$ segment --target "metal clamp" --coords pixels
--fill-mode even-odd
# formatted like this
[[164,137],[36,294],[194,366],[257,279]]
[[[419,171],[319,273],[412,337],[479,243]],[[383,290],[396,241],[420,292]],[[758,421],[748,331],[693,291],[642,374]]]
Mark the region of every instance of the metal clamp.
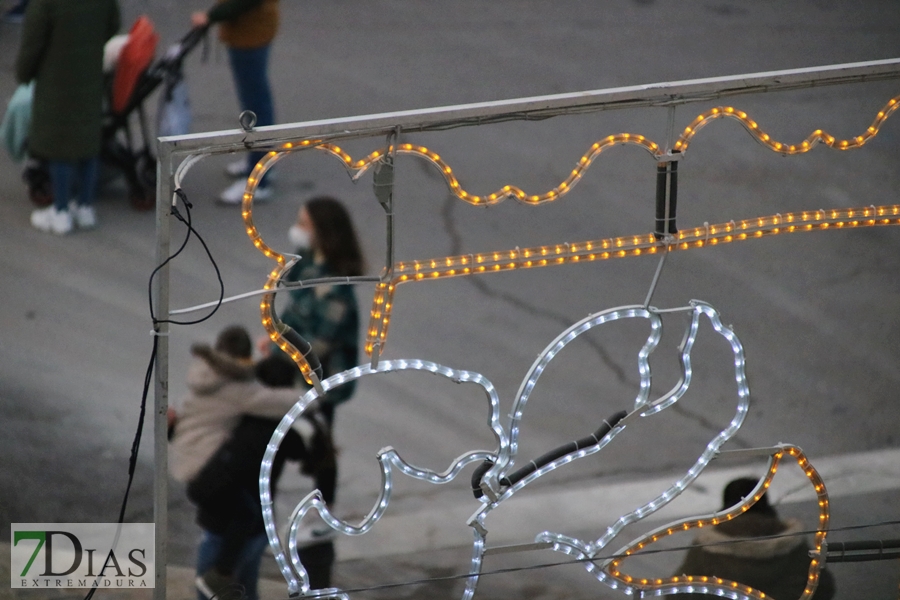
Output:
[[656,207],[654,235],[658,239],[662,239],[667,235],[677,234],[676,222],[677,186],[677,166],[681,157],[680,153],[675,152],[660,156],[657,165]]

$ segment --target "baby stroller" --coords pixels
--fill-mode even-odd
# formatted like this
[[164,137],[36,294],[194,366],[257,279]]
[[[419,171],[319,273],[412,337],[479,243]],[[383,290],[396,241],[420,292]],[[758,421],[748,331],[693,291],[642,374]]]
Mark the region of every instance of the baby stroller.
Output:
[[[102,133],[101,162],[122,173],[127,185],[129,199],[133,207],[139,210],[149,210],[155,206],[156,186],[156,160],[150,143],[155,138],[149,130],[144,102],[159,86],[164,85],[163,103],[172,100],[183,80],[183,60],[205,36],[207,27],[193,28],[176,43],[170,46],[163,57],[154,61],[158,37],[148,17],[140,17],[131,29],[108,81],[108,96],[104,106]],[[27,185],[31,201],[38,206],[47,206],[53,201],[49,175],[45,162],[38,158],[30,158],[26,164],[23,176]],[[139,116],[140,140],[136,141],[132,126],[133,114]]]

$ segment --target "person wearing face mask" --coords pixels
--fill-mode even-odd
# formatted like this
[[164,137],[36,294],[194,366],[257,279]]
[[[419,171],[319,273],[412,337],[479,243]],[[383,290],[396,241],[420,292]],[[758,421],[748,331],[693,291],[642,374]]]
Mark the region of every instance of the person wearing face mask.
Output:
[[[360,318],[353,285],[327,285],[308,288],[298,288],[290,291],[290,301],[280,314],[280,319],[310,343],[322,366],[324,379],[358,365]],[[365,268],[358,238],[348,212],[338,200],[324,196],[311,199],[300,208],[297,221],[288,231],[289,240],[296,248],[301,258],[286,275],[285,281],[302,281],[330,277],[346,277],[363,275]],[[329,425],[333,424],[335,406],[350,399],[355,389],[355,380],[332,389],[322,398],[321,409]]]

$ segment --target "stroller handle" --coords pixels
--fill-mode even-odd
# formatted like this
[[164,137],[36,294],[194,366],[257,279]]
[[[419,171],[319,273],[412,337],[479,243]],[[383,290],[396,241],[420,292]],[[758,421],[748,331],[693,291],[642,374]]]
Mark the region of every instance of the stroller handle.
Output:
[[186,55],[192,51],[205,37],[209,28],[208,24],[191,28],[180,40],[169,47],[162,61],[168,67],[180,65]]

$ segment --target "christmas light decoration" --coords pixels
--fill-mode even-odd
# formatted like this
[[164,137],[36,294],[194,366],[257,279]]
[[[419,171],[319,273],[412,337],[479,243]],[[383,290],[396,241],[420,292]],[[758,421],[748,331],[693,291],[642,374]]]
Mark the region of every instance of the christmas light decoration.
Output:
[[[737,409],[731,421],[711,440],[692,466],[657,497],[621,517],[594,540],[583,540],[559,532],[540,532],[533,543],[584,560],[585,568],[601,582],[628,595],[639,596],[699,593],[744,600],[764,600],[766,595],[737,581],[687,574],[663,578],[637,578],[625,572],[622,563],[654,543],[677,532],[711,526],[735,518],[757,502],[769,486],[785,453],[796,461],[816,490],[820,516],[815,537],[815,552],[821,552],[829,523],[829,502],[823,481],[799,448],[785,444],[769,449],[769,468],[751,495],[738,505],[713,513],[674,522],[645,534],[621,548],[612,558],[600,555],[626,526],[639,522],[668,504],[694,482],[741,426],[750,406],[743,347],[735,334],[721,323],[717,310],[702,301],[692,301],[689,306],[661,311],[648,305],[625,306],[595,313],[566,329],[543,350],[525,376],[516,395],[507,425],[500,424],[498,395],[487,377],[421,360],[378,360],[387,338],[395,288],[404,283],[687,250],[787,233],[900,224],[900,204],[797,212],[656,233],[386,264],[383,280],[376,285],[365,347],[370,356],[378,346],[371,365],[357,366],[320,382],[303,341],[295,339],[273,312],[274,295],[292,264],[291,257],[273,250],[263,240],[252,221],[253,194],[260,179],[279,159],[296,150],[318,149],[338,158],[354,179],[401,153],[421,158],[438,168],[452,194],[471,205],[493,205],[509,197],[527,205],[555,201],[572,190],[601,152],[614,145],[638,145],[660,162],[674,158],[641,134],[620,133],[595,142],[561,183],[546,192],[533,195],[514,185],[505,185],[490,194],[478,195],[465,190],[450,166],[436,153],[423,146],[396,142],[357,161],[332,141],[311,139],[287,143],[262,157],[248,178],[241,211],[252,245],[277,263],[269,275],[260,307],[263,324],[272,340],[293,359],[312,387],[283,419],[271,440],[261,467],[260,488],[266,532],[291,596],[348,598],[340,589],[312,590],[300,560],[297,539],[301,521],[313,510],[326,525],[345,535],[363,535],[371,529],[389,507],[395,471],[432,485],[450,482],[469,464],[480,463],[473,476],[473,492],[479,505],[468,522],[473,531],[473,546],[464,600],[473,598],[487,550],[487,520],[491,512],[539,478],[572,462],[600,452],[625,430],[675,404],[688,392],[692,379],[691,353],[703,319],[729,344],[733,357]],[[489,402],[488,425],[498,445],[493,450],[472,450],[454,459],[445,471],[437,472],[410,464],[389,445],[377,454],[382,484],[376,504],[358,524],[348,523],[332,515],[318,490],[304,497],[291,516],[285,549],[275,528],[270,485],[272,462],[285,433],[305,409],[330,389],[361,377],[408,370],[422,371],[458,382],[470,382],[482,387]],[[631,318],[647,319],[651,332],[638,355],[639,388],[630,411],[608,419],[598,431],[516,468],[520,427],[527,401],[546,367],[577,336],[606,323]],[[761,145],[787,156],[807,152],[820,143],[841,151],[864,146],[900,105],[900,96],[890,100],[863,135],[841,141],[819,128],[799,143],[789,144],[772,139],[746,113],[731,107],[716,107],[698,116],[681,134],[671,152],[684,155],[697,132],[714,119],[735,118]],[[672,388],[654,398],[649,358],[660,342],[664,314],[683,313],[691,316],[679,349],[680,376]],[[814,595],[821,568],[820,558],[812,558],[802,600]]]
[[[378,452],[377,459],[381,467],[382,485],[378,499],[366,517],[355,526],[333,516],[317,490],[306,496],[293,512],[288,540],[288,557],[286,556],[275,527],[271,486],[271,473],[274,458],[281,442],[294,421],[300,416],[309,404],[331,389],[364,376],[410,370],[426,372],[461,383],[470,382],[480,386],[487,397],[489,408],[488,426],[496,439],[499,451],[504,453],[509,444],[508,438],[499,421],[499,400],[496,390],[489,380],[477,373],[452,369],[435,363],[419,360],[380,361],[376,367],[359,366],[335,375],[321,382],[322,394],[314,388],[309,390],[287,414],[276,429],[270,441],[262,462],[259,481],[264,523],[276,561],[288,584],[289,594],[310,594],[308,576],[298,557],[296,537],[300,521],[311,510],[316,510],[322,520],[335,530],[348,535],[362,535],[371,529],[388,507],[393,486],[392,474],[395,469],[412,478],[435,484],[443,484],[453,480],[466,465],[495,459],[497,452],[478,450],[468,452],[454,460],[447,470],[440,473],[413,465],[405,461],[393,448],[387,447]],[[342,597],[337,590],[320,590],[310,596]]]
[[367,332],[365,351],[371,355],[376,342],[384,349],[388,332],[395,289],[400,284],[447,278],[580,263],[657,254],[661,251],[689,250],[756,239],[774,235],[803,232],[894,225],[900,225],[900,205],[890,205],[808,211],[780,214],[741,221],[681,229],[672,238],[659,239],[653,233],[550,245],[523,249],[518,248],[485,253],[479,253],[397,263],[394,267],[392,281],[379,283],[376,287]]
[[[620,568],[625,557],[631,556],[663,538],[675,533],[708,526],[714,526],[739,516],[757,502],[769,487],[785,454],[794,459],[807,476],[816,493],[819,510],[819,518],[814,541],[814,553],[818,556],[825,541],[830,517],[829,499],[822,479],[803,453],[798,447],[782,444],[771,449],[768,469],[755,488],[741,503],[708,516],[678,521],[665,525],[642,536],[616,552],[617,558],[603,560],[599,567],[593,563],[585,563],[586,568],[600,579],[630,595],[641,597],[647,595],[664,595],[680,593],[701,593],[745,600],[763,600],[767,597],[764,593],[737,582],[709,576],[699,576],[687,574],[664,578],[639,578],[623,573]],[[812,557],[807,576],[807,584],[799,600],[811,598],[816,590],[822,565],[819,559]],[[568,553],[587,556],[587,551],[567,544]]]
[[[653,254],[663,248],[682,250],[758,238],[766,235],[838,228],[899,224],[898,206],[888,206],[812,211],[795,214],[791,213],[693,229],[692,233],[678,232],[675,245],[650,234],[541,247],[427,260],[386,266],[394,279],[376,285],[365,346],[366,353],[372,355],[376,344],[383,350],[388,332],[394,291],[397,285],[405,282],[572,263]],[[410,154],[429,161],[439,169],[453,194],[471,204],[493,204],[510,197],[531,205],[558,199],[570,191],[601,152],[610,146],[626,144],[639,145],[658,159],[663,158],[660,146],[641,135],[623,133],[609,136],[595,143],[579,161],[567,179],[543,194],[528,194],[518,187],[509,184],[486,196],[475,195],[462,188],[451,167],[436,153],[423,146],[408,144],[391,145],[356,161],[336,144],[318,139],[289,142],[263,156],[249,175],[242,203],[242,213],[247,233],[255,247],[280,265],[270,275],[265,289],[274,288],[286,270],[284,255],[272,249],[264,242],[252,220],[252,200],[257,185],[269,168],[289,153],[310,148],[324,151],[338,158],[355,180],[384,159],[395,154]],[[772,140],[745,112],[729,107],[717,107],[698,116],[684,131],[673,149],[682,155],[698,131],[712,120],[730,118],[737,120],[764,145],[783,154],[805,153],[821,141],[830,147],[843,150],[859,148],[878,133],[881,126],[900,106],[900,95],[886,104],[863,134],[852,139],[839,141],[819,128],[800,144],[790,145]],[[271,339],[295,360],[309,385],[315,385],[314,376],[302,353],[285,339],[271,309],[272,296],[266,295],[261,303],[262,320]]]
[[[506,428],[499,423],[499,398],[491,382],[478,373],[456,370],[422,360],[390,360],[351,369],[321,382],[324,392],[360,377],[409,370],[423,371],[459,382],[472,382],[482,387],[488,400],[489,416],[487,422],[497,442],[497,449],[466,452],[440,473],[412,465],[389,446],[377,453],[382,483],[378,499],[366,517],[355,526],[333,516],[317,490],[303,498],[291,517],[286,553],[276,531],[270,486],[272,461],[285,434],[309,404],[321,395],[315,388],[307,392],[280,423],[269,444],[261,467],[260,484],[264,520],[275,558],[293,596],[346,598],[339,589],[311,590],[306,572],[299,560],[296,538],[301,520],[314,510],[326,525],[345,535],[362,535],[371,529],[389,507],[394,471],[428,483],[441,484],[452,481],[467,464],[481,463],[487,467],[478,471],[476,496],[481,504],[469,521],[474,537],[471,564],[464,599],[473,598],[483,563],[488,532],[485,521],[491,512],[536,479],[571,462],[598,453],[629,425],[638,425],[640,419],[659,413],[681,399],[688,390],[692,379],[691,353],[704,317],[732,349],[737,401],[735,417],[709,444],[693,466],[658,497],[615,521],[597,541],[583,541],[560,533],[541,532],[534,542],[549,544],[554,550],[582,558],[591,558],[616,538],[624,527],[649,516],[673,500],[690,485],[740,427],[748,410],[750,394],[746,378],[743,349],[736,335],[722,324],[717,311],[705,302],[693,301],[688,307],[663,310],[636,305],[607,310],[591,315],[566,329],[541,352],[521,383]],[[523,477],[516,474],[519,428],[529,398],[544,370],[563,348],[580,335],[600,325],[627,318],[647,319],[651,332],[638,354],[639,388],[630,413],[610,423],[599,437],[544,464],[534,464]],[[759,600],[764,597],[747,586],[735,588],[727,581],[708,577],[701,585],[677,577],[654,580],[637,580],[621,570],[621,560],[671,533],[716,523],[736,516],[760,497],[756,493],[742,505],[725,512],[693,518],[646,535],[617,552],[617,557],[599,565],[586,561],[586,570],[611,587],[632,594],[646,590],[664,594],[703,589],[729,592],[735,598]],[[663,314],[687,313],[691,316],[679,349],[680,378],[670,390],[653,399],[649,358],[662,336]],[[785,451],[796,458],[815,486],[820,499],[821,515],[815,547],[820,548],[828,525],[827,494],[820,478],[799,450],[789,445],[775,448],[769,471],[760,485],[767,488]],[[809,592],[814,591],[819,571],[818,562],[811,562]]]

